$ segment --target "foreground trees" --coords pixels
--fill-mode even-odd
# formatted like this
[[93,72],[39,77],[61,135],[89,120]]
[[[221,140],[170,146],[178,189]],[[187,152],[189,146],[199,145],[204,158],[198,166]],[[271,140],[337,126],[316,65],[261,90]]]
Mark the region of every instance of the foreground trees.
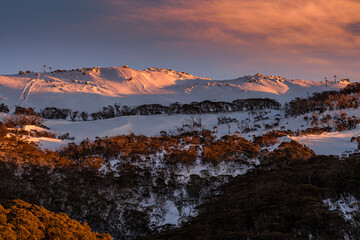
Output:
[[[10,236],[19,236],[23,239],[35,234],[50,239],[74,239],[86,235],[83,239],[108,239],[109,235],[99,235],[90,231],[86,224],[73,223],[63,214],[44,213],[44,209],[20,201],[6,202],[10,199],[19,198],[31,203],[43,206],[54,212],[64,212],[74,219],[87,222],[96,231],[110,233],[115,239],[129,239],[147,235],[149,239],[307,239],[311,236],[317,239],[356,239],[360,234],[360,212],[357,206],[360,198],[360,156],[354,155],[345,161],[330,156],[316,156],[312,150],[294,141],[281,143],[275,148],[278,138],[288,134],[286,131],[272,132],[249,141],[239,136],[226,136],[217,139],[208,131],[184,133],[174,136],[165,135],[156,137],[137,136],[133,134],[84,141],[79,144],[72,144],[58,152],[44,151],[13,136],[8,138],[8,129],[0,124],[0,205],[0,232]],[[163,226],[172,204],[179,213],[198,206],[199,214],[195,217],[184,216],[189,222],[176,229],[171,229],[153,235],[158,226]],[[335,202],[350,196],[354,205],[350,214],[351,220],[347,220],[342,213],[331,208],[325,202]],[[225,165],[238,171],[244,166],[254,168],[243,176],[223,175],[221,168]],[[201,162],[210,168],[197,173],[187,171],[187,167],[196,166]],[[220,175],[210,175],[218,167]],[[258,165],[250,164],[255,158]]]
[[66,214],[62,213],[56,214],[45,209],[45,208],[30,204],[20,200],[12,200],[0,205],[0,239],[16,240],[19,239],[71,239],[108,240],[112,239],[109,234],[100,234],[92,232],[88,224],[84,223],[82,224],[69,218]]

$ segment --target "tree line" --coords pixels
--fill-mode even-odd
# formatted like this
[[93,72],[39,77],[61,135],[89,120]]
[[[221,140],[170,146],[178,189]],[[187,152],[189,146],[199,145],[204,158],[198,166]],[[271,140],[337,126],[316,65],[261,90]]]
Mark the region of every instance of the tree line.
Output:
[[73,121],[82,121],[107,119],[124,116],[143,115],[149,115],[166,114],[170,115],[177,114],[203,114],[210,113],[231,112],[248,111],[270,109],[281,109],[281,104],[272,99],[264,98],[255,98],[253,99],[240,99],[229,102],[222,102],[224,101],[216,102],[207,100],[200,102],[192,102],[188,104],[182,104],[177,102],[173,103],[168,106],[164,106],[159,104],[146,104],[138,106],[129,106],[117,104],[107,106],[102,108],[102,110],[96,112],[90,113],[83,111],[74,111],[70,109],[64,109],[53,107],[47,107],[39,112],[40,116],[46,119],[70,119]]
[[328,110],[330,111],[351,108],[358,108],[360,101],[360,83],[351,83],[344,88],[339,91],[327,91],[319,93],[315,93],[313,96],[306,98],[297,98],[285,104],[284,109],[287,116],[296,116],[304,114],[311,112],[319,111],[320,113],[324,112]]

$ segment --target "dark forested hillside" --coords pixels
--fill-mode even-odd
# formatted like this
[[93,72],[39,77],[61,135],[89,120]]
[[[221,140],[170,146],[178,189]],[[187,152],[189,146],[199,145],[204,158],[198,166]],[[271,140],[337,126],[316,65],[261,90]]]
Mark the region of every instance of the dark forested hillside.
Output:
[[[14,135],[6,137],[10,132],[4,125],[0,125],[0,199],[0,205],[10,199],[21,199],[30,203],[45,207],[51,211],[58,212],[64,212],[74,219],[82,222],[86,221],[94,231],[110,233],[115,239],[131,239],[136,236],[149,234],[159,226],[166,223],[169,210],[168,204],[172,203],[179,211],[179,216],[185,221],[191,212],[208,197],[214,193],[218,187],[226,182],[232,177],[231,172],[237,170],[245,169],[253,165],[247,161],[258,154],[259,149],[250,142],[240,137],[225,138],[215,141],[213,136],[208,132],[187,134],[176,136],[165,136],[149,138],[144,136],[127,135],[100,139],[95,141],[85,140],[79,145],[71,144],[60,152],[46,151],[41,150],[36,144],[31,144]],[[198,166],[194,162],[199,154],[200,146],[212,148],[223,145],[225,141],[228,146],[234,146],[233,151],[228,155],[221,154],[201,163],[203,168],[200,172],[192,172]],[[216,174],[217,165],[225,160],[229,162],[230,174],[223,170]],[[235,148],[238,143],[245,144],[243,148],[239,147]],[[207,154],[204,158],[211,156]]]
[[[42,119],[25,109],[18,109],[22,114],[4,118],[4,124],[0,124],[0,204],[6,206],[8,200],[17,199],[41,206],[56,213],[63,212],[76,221],[87,222],[93,231],[109,233],[115,239],[131,239],[143,237],[149,239],[344,239],[357,239],[360,234],[360,213],[357,199],[360,199],[360,158],[356,154],[344,160],[331,156],[317,156],[311,149],[294,141],[279,139],[291,135],[318,133],[332,130],[331,126],[322,128],[314,127],[301,130],[274,130],[261,135],[253,135],[253,142],[239,135],[216,136],[214,132],[202,128],[201,121],[189,120],[175,136],[164,131],[158,136],[150,137],[132,134],[84,140],[78,144],[72,143],[58,151],[42,150],[37,145],[24,140],[19,126],[32,124],[44,127]],[[358,122],[356,118],[341,115],[333,117],[336,131],[356,128]],[[22,209],[33,210],[32,206],[18,201],[15,205]],[[335,208],[344,203],[351,213],[344,213]],[[219,118],[224,123],[232,118]],[[181,224],[178,229],[171,225]],[[90,228],[83,224],[84,231]]]
[[[327,199],[331,202],[335,202],[340,199],[360,198],[360,158],[355,156],[349,159],[342,161],[334,157],[319,156],[306,160],[298,160],[281,167],[269,164],[252,171],[247,174],[237,177],[221,188],[222,194],[201,205],[199,215],[187,223],[183,224],[181,228],[169,230],[160,234],[152,235],[144,239],[288,239],[345,239],[359,239],[360,233],[360,210],[355,206],[346,221],[342,212],[331,210],[329,206],[323,202]],[[352,203],[356,206],[359,202]],[[273,161],[277,161],[275,155]]]

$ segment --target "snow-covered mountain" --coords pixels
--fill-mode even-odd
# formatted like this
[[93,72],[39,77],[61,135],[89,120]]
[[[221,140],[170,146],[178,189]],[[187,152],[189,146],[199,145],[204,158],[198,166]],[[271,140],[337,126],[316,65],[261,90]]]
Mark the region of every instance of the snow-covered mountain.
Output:
[[[60,70],[38,74],[30,72],[21,72],[15,75],[0,76],[0,101],[9,107],[11,114],[14,110],[15,106],[32,107],[38,112],[47,107],[54,107],[81,111],[96,112],[109,105],[119,104],[129,106],[137,106],[145,104],[161,104],[165,106],[175,102],[184,103],[209,100],[230,102],[237,99],[260,98],[268,98],[273,99],[283,104],[299,97],[310,97],[313,93],[341,89],[350,83],[346,81],[332,81],[324,82],[284,78],[280,76],[266,76],[259,74],[228,80],[212,80],[177,71],[157,68],[150,68],[143,70],[135,70],[123,65],[123,67],[101,68],[82,68],[71,70]],[[47,120],[45,124],[54,132],[58,134],[69,134],[75,137],[75,142],[79,142],[86,138],[112,136],[131,132],[148,136],[158,135],[161,131],[174,132],[192,117],[187,114],[166,115],[165,114],[145,116],[125,116],[97,121],[73,122],[68,120]],[[242,132],[241,128],[254,124],[254,120],[260,113],[249,113],[245,111],[215,112],[201,115],[202,126],[207,129],[216,129],[216,134],[220,136]],[[265,125],[279,124],[274,129],[286,128],[294,131],[310,127],[309,123],[303,120],[301,115],[295,119],[284,119],[284,111],[280,110],[265,111],[261,113],[265,119],[256,124],[260,127],[249,135],[244,135],[245,138],[251,139],[253,135],[263,134],[266,130]],[[324,148],[319,153],[327,152],[326,147],[329,143],[325,140],[313,140],[307,136],[295,139],[317,150],[319,144],[323,142]],[[32,139],[41,142],[44,147],[56,148],[69,142],[57,139]],[[346,138],[341,146],[348,146],[331,153],[339,154],[345,150],[357,148],[355,143],[348,144]],[[219,116],[237,120],[226,124],[219,124]],[[330,133],[337,136],[333,142],[337,146],[339,141],[344,141],[335,133]],[[353,135],[352,131],[348,134]]]
[[[36,204],[63,211],[78,220],[87,221],[94,229],[109,232],[116,239],[133,239],[164,228],[169,224],[177,226],[200,213],[196,208],[211,196],[222,194],[220,187],[240,175],[284,154],[286,162],[289,156],[307,159],[316,154],[339,155],[343,158],[360,152],[360,131],[358,127],[360,120],[360,84],[351,84],[347,81],[337,81],[321,82],[260,75],[246,76],[230,80],[213,80],[171,70],[155,68],[135,70],[125,66],[110,68],[84,68],[67,71],[59,70],[49,73],[22,72],[17,75],[0,76],[0,119],[4,136],[17,136],[21,139],[40,143],[41,148],[57,151],[23,151],[16,138],[3,137],[2,151],[13,157],[2,157],[9,165],[23,157],[26,164],[35,164],[40,158],[45,167],[40,171],[8,171],[0,182],[7,182],[10,196],[16,195],[27,200],[36,199]],[[58,169],[51,164],[60,164],[65,158],[85,166],[82,170],[74,168],[64,171],[61,165]],[[332,209],[341,204],[337,199],[325,198],[321,202]],[[53,117],[59,112],[63,112],[66,117]],[[351,203],[360,198],[350,197]],[[60,160],[52,156],[61,156]],[[330,91],[320,94],[312,93]]]
[[199,77],[183,72],[157,68],[149,68],[145,70],[136,70],[125,67],[99,68],[85,68],[66,71],[60,70],[40,74],[38,77],[36,73],[23,73],[16,75],[0,76],[0,98],[11,110],[16,105],[26,107],[32,107],[38,110],[48,107],[56,107],[82,111],[96,111],[107,105],[119,104],[131,106],[146,104],[157,104],[168,105],[175,102],[185,103],[208,100],[217,101],[232,101],[236,99],[259,98],[271,98],[283,103],[298,97],[304,97],[315,92],[344,88],[349,83],[341,81],[327,83],[323,82],[301,80],[294,80],[277,76],[265,76],[258,74],[231,80],[211,80],[207,78]]

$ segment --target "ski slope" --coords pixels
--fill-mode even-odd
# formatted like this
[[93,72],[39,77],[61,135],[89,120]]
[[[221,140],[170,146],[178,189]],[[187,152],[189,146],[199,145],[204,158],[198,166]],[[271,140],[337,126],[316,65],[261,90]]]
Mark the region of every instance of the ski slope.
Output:
[[30,93],[32,87],[36,82],[37,80],[35,79],[33,79],[29,81],[24,88],[24,89],[20,97],[19,101],[17,105],[19,106],[23,105],[23,102],[26,101]]
[[67,71],[60,71],[42,74],[42,78],[35,82],[36,73],[29,73],[18,75],[0,76],[0,96],[3,102],[8,105],[10,109],[19,104],[25,107],[32,107],[38,110],[48,107],[68,108],[73,110],[94,112],[99,110],[103,107],[117,103],[122,105],[135,106],[145,104],[157,104],[168,105],[175,102],[185,103],[208,100],[217,101],[232,101],[236,99],[257,98],[271,98],[283,103],[298,97],[305,97],[315,92],[344,88],[349,83],[343,82],[329,82],[327,87],[324,82],[288,79],[278,76],[265,76],[258,74],[231,80],[211,80],[207,78],[199,77],[183,72],[178,72],[173,70],[154,68],[149,68],[145,70],[137,70],[126,67],[113,67],[111,68],[96,68],[78,69]]

